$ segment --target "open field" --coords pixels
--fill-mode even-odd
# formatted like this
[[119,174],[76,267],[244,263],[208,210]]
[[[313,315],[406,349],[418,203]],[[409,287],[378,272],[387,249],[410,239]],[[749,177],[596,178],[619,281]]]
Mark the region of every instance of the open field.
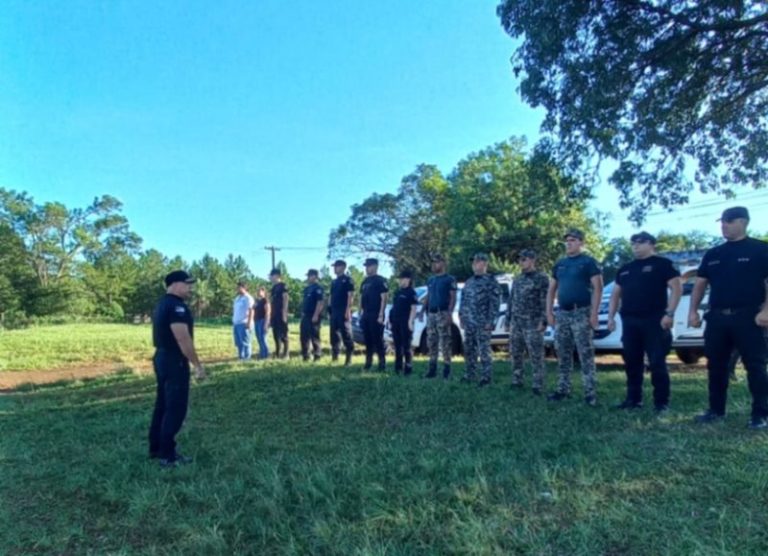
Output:
[[649,410],[626,414],[607,409],[623,395],[623,374],[606,364],[600,372],[600,407],[590,410],[577,396],[557,406],[524,392],[510,391],[506,362],[496,361],[497,382],[483,390],[452,382],[407,379],[320,364],[289,362],[214,364],[211,379],[193,387],[190,414],[179,442],[196,461],[189,467],[162,471],[145,457],[145,436],[154,394],[153,378],[129,370],[99,379],[18,391],[0,396],[0,500],[0,554],[730,554],[765,554],[768,536],[768,435],[747,431],[748,399],[744,382],[734,385],[727,423],[710,428],[693,426],[689,418],[705,404],[705,379],[702,373],[676,373],[673,377],[673,413],[657,420]]

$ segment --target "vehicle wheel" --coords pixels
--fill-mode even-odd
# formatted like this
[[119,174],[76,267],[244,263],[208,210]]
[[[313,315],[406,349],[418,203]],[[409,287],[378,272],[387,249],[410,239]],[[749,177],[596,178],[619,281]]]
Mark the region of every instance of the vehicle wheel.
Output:
[[704,354],[702,349],[698,348],[677,348],[675,351],[678,358],[685,364],[690,364],[688,365],[696,364],[701,358]]

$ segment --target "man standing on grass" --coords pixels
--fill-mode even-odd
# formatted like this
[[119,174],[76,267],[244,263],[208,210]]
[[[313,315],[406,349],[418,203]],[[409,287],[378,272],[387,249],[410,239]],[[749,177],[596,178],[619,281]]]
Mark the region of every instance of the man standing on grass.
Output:
[[490,384],[492,379],[492,363],[491,336],[499,310],[500,294],[500,288],[495,279],[487,273],[488,265],[488,256],[483,253],[476,253],[473,258],[472,266],[474,275],[467,280],[463,289],[459,312],[460,326],[465,330],[464,345],[465,364],[466,370],[461,382],[473,382],[475,378],[478,355],[482,366],[481,376],[478,386],[483,387]]
[[543,334],[546,328],[546,302],[549,280],[548,275],[536,269],[536,252],[530,249],[525,249],[520,252],[519,261],[522,272],[513,282],[507,307],[507,316],[506,321],[509,328],[509,350],[513,373],[512,388],[523,388],[523,377],[524,355],[527,350],[533,373],[532,390],[535,395],[541,395],[544,385],[545,371]]
[[314,361],[318,361],[321,357],[320,329],[321,317],[324,305],[324,292],[322,287],[317,283],[319,278],[319,272],[314,269],[310,269],[307,273],[307,278],[308,284],[305,288],[303,294],[302,315],[300,325],[300,337],[302,357],[304,361],[309,361],[310,357],[309,352],[309,347],[311,342]]
[[382,276],[378,275],[378,260],[374,258],[367,258],[364,263],[366,276],[361,285],[361,296],[360,321],[363,330],[365,345],[365,371],[371,370],[374,352],[378,357],[378,370],[383,373],[386,369],[385,348],[383,338],[385,317],[384,313],[387,304],[388,288],[387,282]]
[[698,310],[707,287],[710,288],[709,309],[705,316],[707,323],[704,334],[708,373],[709,409],[694,419],[701,424],[720,421],[725,417],[729,372],[729,360],[734,350],[738,350],[747,373],[748,384],[752,397],[752,407],[749,428],[759,430],[768,428],[768,375],[766,371],[767,346],[764,334],[768,323],[768,243],[747,236],[749,213],[745,207],[730,207],[723,212],[721,218],[721,230],[726,242],[707,251],[702,260],[691,297],[688,320],[689,327],[701,327]]
[[[571,229],[564,235],[566,255],[555,264],[547,298],[547,317],[550,325],[555,326],[555,345],[557,350],[559,363],[559,382],[556,391],[548,396],[549,401],[560,401],[570,396],[574,346],[578,353],[582,370],[585,401],[591,407],[597,406],[596,389],[596,372],[594,356],[593,331],[598,325],[598,313],[603,287],[602,276],[596,260],[582,252],[584,236],[580,230]],[[556,318],[554,311],[555,296],[558,300],[559,306]]]
[[642,407],[642,391],[646,354],[649,364],[653,389],[654,409],[658,415],[667,411],[670,397],[670,379],[666,361],[671,346],[675,312],[681,296],[682,290],[679,274],[669,259],[655,255],[656,238],[647,232],[643,231],[630,237],[631,246],[635,260],[622,266],[618,271],[609,304],[608,331],[616,330],[615,315],[619,310],[622,326],[622,351],[627,379],[627,393],[625,399],[615,409],[634,409]]
[[192,462],[191,458],[184,456],[177,452],[175,438],[182,425],[187,413],[190,379],[190,362],[195,368],[197,380],[203,380],[206,375],[195,349],[193,340],[194,332],[193,318],[185,301],[190,295],[191,285],[196,281],[184,271],[180,270],[169,273],[165,278],[166,293],[159,302],[153,314],[153,343],[156,349],[153,359],[154,372],[157,380],[156,399],[149,434],[149,458],[159,458],[161,467],[167,468]]
[[271,291],[271,319],[270,326],[272,327],[275,346],[275,358],[289,359],[288,326],[288,302],[289,296],[287,288],[282,279],[280,268],[274,268],[270,273],[269,278],[273,285]]
[[248,293],[246,283],[240,280],[237,284],[237,295],[233,303],[233,318],[232,316],[234,341],[238,352],[238,358],[241,360],[247,360],[251,358],[251,332],[253,325],[253,315],[254,301],[252,296]]
[[350,365],[354,347],[350,329],[352,300],[354,296],[354,283],[346,271],[347,263],[342,260],[335,260],[333,267],[336,278],[331,282],[330,303],[330,336],[332,356],[332,361],[337,362],[339,355],[341,342],[345,348],[345,367]]
[[[443,378],[448,379],[450,375],[453,344],[452,335],[453,312],[455,307],[457,287],[455,278],[446,272],[446,262],[443,256],[435,253],[432,257],[432,269],[433,275],[427,281],[427,293],[423,301],[425,307],[427,311],[427,336],[429,356],[429,365],[428,372],[423,378],[433,378],[437,376],[438,356],[442,351],[443,363]],[[423,310],[418,318],[423,319]]]

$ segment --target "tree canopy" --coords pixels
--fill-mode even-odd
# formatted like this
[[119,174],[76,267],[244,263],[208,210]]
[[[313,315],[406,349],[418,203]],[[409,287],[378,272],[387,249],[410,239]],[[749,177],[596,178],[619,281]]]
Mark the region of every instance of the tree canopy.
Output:
[[594,179],[597,164],[608,158],[619,162],[609,181],[619,190],[622,208],[631,208],[632,220],[640,223],[651,206],[669,207],[686,202],[695,185],[702,191],[717,191],[728,195],[736,185],[766,186],[768,172],[768,1],[754,0],[504,0],[496,9],[506,33],[523,40],[512,58],[515,75],[521,76],[520,93],[527,104],[547,110],[542,129],[548,134],[542,145],[555,153],[568,171]]

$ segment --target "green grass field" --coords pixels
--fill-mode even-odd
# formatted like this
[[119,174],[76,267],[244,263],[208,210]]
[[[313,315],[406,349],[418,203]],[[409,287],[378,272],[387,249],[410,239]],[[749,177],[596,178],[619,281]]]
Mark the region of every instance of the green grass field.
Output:
[[734,385],[726,423],[710,427],[694,426],[690,417],[705,405],[706,379],[700,372],[673,375],[673,413],[659,420],[648,410],[626,414],[607,409],[623,395],[623,373],[605,366],[599,376],[600,408],[587,408],[578,396],[557,406],[509,388],[508,364],[498,359],[495,384],[484,390],[457,383],[361,373],[356,369],[288,362],[220,364],[212,367],[210,380],[193,386],[190,413],[179,439],[182,450],[195,457],[194,465],[166,471],[146,459],[146,435],[154,394],[154,379],[126,371],[102,379],[24,390],[0,397],[0,554],[201,554],[406,554],[618,554],[765,554],[768,543],[768,435],[746,430],[749,402],[744,382]]

